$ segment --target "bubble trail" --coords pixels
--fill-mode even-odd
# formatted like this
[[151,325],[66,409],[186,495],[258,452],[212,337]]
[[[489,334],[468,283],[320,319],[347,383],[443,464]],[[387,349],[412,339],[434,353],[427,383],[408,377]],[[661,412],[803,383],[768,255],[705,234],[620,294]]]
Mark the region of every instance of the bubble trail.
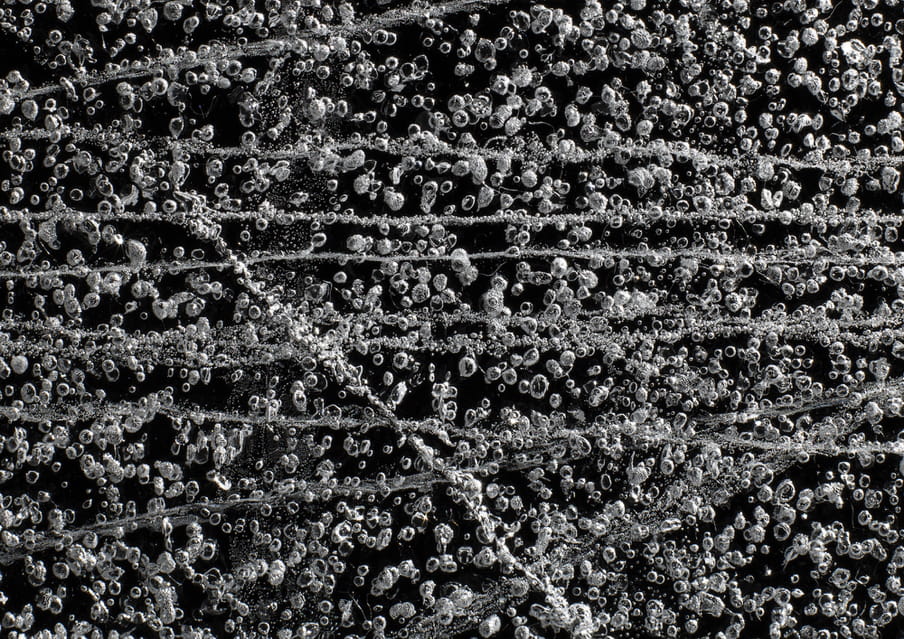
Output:
[[346,639],[671,637],[838,639],[891,637],[902,624],[901,490],[904,485],[904,244],[902,17],[897,0],[751,2],[747,1],[307,0],[34,1],[5,4],[0,19],[0,525],[0,628],[11,637]]

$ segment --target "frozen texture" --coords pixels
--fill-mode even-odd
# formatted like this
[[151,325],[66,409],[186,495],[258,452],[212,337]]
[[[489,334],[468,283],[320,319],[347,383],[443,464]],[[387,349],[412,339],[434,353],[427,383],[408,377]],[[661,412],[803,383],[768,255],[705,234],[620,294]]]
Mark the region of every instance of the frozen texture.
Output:
[[824,639],[897,636],[904,611],[901,492],[904,487],[904,260],[901,170],[904,163],[904,10],[898,0],[587,2],[332,0],[5,0],[0,7],[0,623],[4,637],[218,638],[677,637]]

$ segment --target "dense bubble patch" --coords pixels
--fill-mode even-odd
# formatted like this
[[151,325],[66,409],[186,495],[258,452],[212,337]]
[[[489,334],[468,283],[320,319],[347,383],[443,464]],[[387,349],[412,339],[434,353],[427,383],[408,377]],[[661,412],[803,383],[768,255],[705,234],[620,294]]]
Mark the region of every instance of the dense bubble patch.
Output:
[[904,7],[899,0],[629,0],[625,2],[492,0],[5,0],[0,5],[0,626],[3,637],[351,639],[678,637],[809,639],[897,637],[904,616],[904,256],[901,170],[904,163]]

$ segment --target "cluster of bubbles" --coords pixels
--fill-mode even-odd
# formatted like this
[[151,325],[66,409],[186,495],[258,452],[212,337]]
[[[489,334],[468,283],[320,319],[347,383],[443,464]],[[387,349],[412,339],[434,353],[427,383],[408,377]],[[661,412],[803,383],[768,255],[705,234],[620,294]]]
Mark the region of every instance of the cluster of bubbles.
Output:
[[901,239],[904,150],[904,9],[898,0],[557,1],[188,0],[21,0],[0,7],[0,489],[0,627],[5,636],[162,638],[675,637],[834,639],[887,636],[904,622],[904,558],[900,501],[904,487],[904,247]]

